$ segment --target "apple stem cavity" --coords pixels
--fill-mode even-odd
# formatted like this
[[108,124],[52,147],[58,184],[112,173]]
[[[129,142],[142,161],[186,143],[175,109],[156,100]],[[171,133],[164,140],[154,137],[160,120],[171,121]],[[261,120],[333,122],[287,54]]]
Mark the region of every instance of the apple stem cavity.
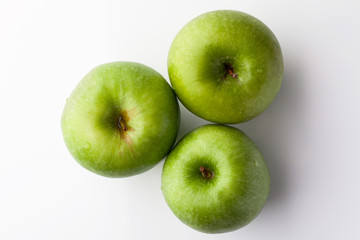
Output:
[[234,73],[234,69],[232,65],[230,64],[226,64],[226,63],[224,64],[226,71],[226,72],[224,76],[224,79],[229,75],[233,77],[235,80],[238,76],[238,74],[236,73]]
[[233,73],[231,69],[228,70],[229,75],[231,75],[235,80],[238,76],[238,74],[234,73]]
[[117,122],[118,127],[123,130],[125,131],[129,130],[128,129],[126,125],[121,116],[120,116]]
[[206,168],[202,166],[200,168],[201,173],[202,171],[202,176],[209,179],[209,178],[213,178],[214,177],[214,173],[209,169]]

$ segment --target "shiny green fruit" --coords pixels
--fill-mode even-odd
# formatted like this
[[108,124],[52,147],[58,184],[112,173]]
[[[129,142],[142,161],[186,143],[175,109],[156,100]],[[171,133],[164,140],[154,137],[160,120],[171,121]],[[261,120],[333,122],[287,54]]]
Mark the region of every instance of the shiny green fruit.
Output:
[[168,156],[164,164],[162,175],[162,191],[166,201],[172,211],[182,222],[199,231],[207,233],[221,233],[235,230],[244,226],[254,219],[262,209],[268,196],[270,185],[269,171],[260,151],[251,139],[241,131],[235,128],[221,125],[205,125],[191,132],[181,139]]
[[212,122],[225,123],[240,123],[254,118],[266,109],[276,96],[280,88],[283,76],[283,60],[281,50],[277,39],[268,27],[256,18],[239,11],[221,10],[206,13],[194,19],[184,26],[174,39],[168,55],[168,72],[171,83],[179,99],[187,109],[198,116]]
[[125,177],[141,173],[155,166],[170,150],[175,142],[179,126],[179,109],[177,100],[174,93],[169,85],[161,75],[154,70],[141,64],[129,62],[113,62],[96,67],[83,78],[67,100],[62,116],[61,124],[63,136],[67,147],[72,155],[83,167],[100,175],[111,177]]

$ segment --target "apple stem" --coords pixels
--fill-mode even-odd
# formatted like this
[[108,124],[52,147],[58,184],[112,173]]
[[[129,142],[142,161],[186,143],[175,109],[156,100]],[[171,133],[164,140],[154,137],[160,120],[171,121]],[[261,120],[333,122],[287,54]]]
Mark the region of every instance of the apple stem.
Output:
[[238,77],[238,74],[234,73],[230,68],[228,71],[229,75],[231,75],[234,79]]
[[227,75],[229,75],[233,77],[235,80],[238,76],[238,74],[236,73],[234,73],[234,69],[232,65],[228,64],[225,64],[225,67],[227,71],[224,77],[225,79]]
[[121,116],[120,116],[117,123],[118,123],[118,127],[124,130],[125,131],[129,130],[128,129],[126,125]]
[[200,168],[201,173],[202,171],[202,176],[208,178],[212,178],[214,176],[213,172],[209,169],[206,168],[202,166]]

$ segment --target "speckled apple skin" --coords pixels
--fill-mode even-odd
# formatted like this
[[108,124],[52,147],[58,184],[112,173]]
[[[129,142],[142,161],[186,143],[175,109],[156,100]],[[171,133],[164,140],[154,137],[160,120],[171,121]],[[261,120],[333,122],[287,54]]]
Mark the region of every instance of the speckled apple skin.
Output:
[[[175,142],[179,126],[179,109],[176,97],[170,86],[161,75],[154,70],[142,64],[130,62],[114,62],[98,66],[88,73],[80,82],[67,100],[62,116],[61,123],[63,136],[67,147],[74,158],[87,169],[101,175],[111,177],[125,177],[141,173],[155,166],[170,150]],[[128,131],[121,131],[116,123],[120,115],[126,123]]]
[[[282,53],[278,42],[275,36],[267,26],[257,19],[243,12],[228,10],[221,10],[206,13],[194,19],[184,26],[172,42],[168,56],[168,72],[172,86],[183,105],[196,115],[209,121],[220,123],[238,123],[247,121],[257,116],[267,108],[276,96],[280,88],[284,70]],[[235,79],[229,75],[224,77],[226,72],[224,68],[225,63],[233,66],[234,72],[239,75]]]
[[[166,201],[172,211],[182,222],[199,231],[207,233],[221,233],[236,230],[246,225],[257,216],[265,204],[270,188],[270,178],[268,168],[260,151],[251,139],[241,131],[232,127],[220,125],[205,125],[184,136],[168,156],[164,164],[162,175],[162,191]],[[205,178],[199,169],[203,166],[214,172],[213,178]]]

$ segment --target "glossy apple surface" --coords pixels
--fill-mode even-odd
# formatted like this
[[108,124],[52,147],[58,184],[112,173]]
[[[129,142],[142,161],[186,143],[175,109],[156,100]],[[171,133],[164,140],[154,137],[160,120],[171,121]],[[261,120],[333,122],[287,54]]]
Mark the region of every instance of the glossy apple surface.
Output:
[[80,82],[67,100],[62,116],[61,126],[64,139],[67,147],[74,158],[83,166],[89,170],[101,175],[111,177],[125,177],[141,173],[151,168],[163,158],[170,150],[176,140],[179,124],[179,107],[174,93],[170,86],[161,75],[154,70],[141,64],[129,62],[114,62],[98,66],[88,73]]
[[235,128],[221,125],[205,125],[191,132],[181,139],[168,156],[164,164],[162,175],[162,191],[166,201],[172,211],[182,222],[199,231],[209,233],[220,233],[235,230],[247,224],[257,216],[263,207],[268,196],[270,185],[269,171],[260,151],[251,139],[241,131]]
[[209,121],[221,123],[240,123],[254,118],[267,108],[279,91],[283,76],[283,60],[281,50],[277,39],[268,27],[257,19],[243,12],[226,10],[221,10],[203,14],[191,21],[180,30],[172,44],[168,56],[168,71],[172,86],[183,105],[193,113]]

